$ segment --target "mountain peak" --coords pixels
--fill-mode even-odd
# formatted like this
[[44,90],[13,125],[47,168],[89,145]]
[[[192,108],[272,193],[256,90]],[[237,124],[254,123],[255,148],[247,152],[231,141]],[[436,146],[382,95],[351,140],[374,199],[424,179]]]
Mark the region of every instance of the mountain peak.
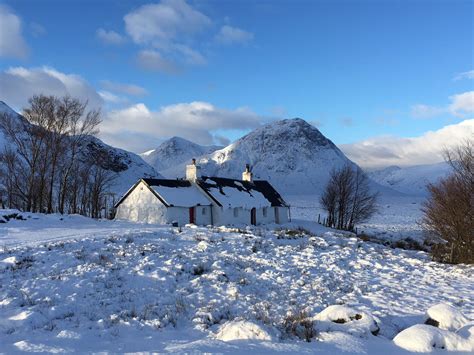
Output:
[[219,146],[204,146],[190,141],[184,138],[176,136],[174,136],[169,139],[161,143],[156,149],[140,154],[143,159],[154,168],[159,171],[165,170],[173,166],[189,161],[193,158],[196,158],[206,154],[209,154],[223,147]]

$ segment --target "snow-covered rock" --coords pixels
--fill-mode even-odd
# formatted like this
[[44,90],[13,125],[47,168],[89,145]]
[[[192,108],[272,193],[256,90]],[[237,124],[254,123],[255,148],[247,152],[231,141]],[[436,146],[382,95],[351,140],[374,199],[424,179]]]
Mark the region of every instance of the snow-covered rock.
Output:
[[366,312],[353,309],[353,308],[341,305],[331,305],[312,318],[316,321],[316,330],[319,332],[329,332],[336,331],[361,336],[366,336],[372,334],[377,335],[380,329],[374,317],[370,314]]
[[[155,149],[146,152],[139,155],[146,161],[146,162],[158,171],[162,171],[183,163],[188,163],[193,158],[199,157],[206,154],[209,154],[217,150],[222,148],[222,146],[203,146],[192,142],[180,137],[172,137],[164,142]],[[175,178],[175,176],[168,176],[171,178]]]
[[474,338],[465,338],[460,335],[447,330],[440,329],[429,325],[423,325],[419,324],[408,328],[399,333],[393,340],[396,345],[406,350],[416,352],[430,352],[436,349],[444,349],[450,351],[474,351]]
[[255,340],[272,341],[274,338],[264,327],[254,322],[243,320],[233,320],[226,323],[220,327],[216,335],[216,338],[223,341],[246,340]]
[[456,308],[448,304],[442,303],[433,306],[428,309],[425,316],[425,323],[438,327],[442,329],[455,331],[460,328],[469,323],[469,319]]

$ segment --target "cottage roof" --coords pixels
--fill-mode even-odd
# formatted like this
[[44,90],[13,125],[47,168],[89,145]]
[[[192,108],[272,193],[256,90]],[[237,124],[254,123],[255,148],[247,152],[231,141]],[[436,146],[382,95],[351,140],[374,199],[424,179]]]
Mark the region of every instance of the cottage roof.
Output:
[[211,205],[211,201],[193,184],[186,180],[151,179],[142,179],[155,193],[159,195],[165,204],[169,206],[188,207],[199,205]]
[[258,180],[251,182],[219,177],[203,177],[196,183],[219,205],[225,207],[248,207],[287,206],[285,202],[278,192],[274,189],[272,185],[266,181]]

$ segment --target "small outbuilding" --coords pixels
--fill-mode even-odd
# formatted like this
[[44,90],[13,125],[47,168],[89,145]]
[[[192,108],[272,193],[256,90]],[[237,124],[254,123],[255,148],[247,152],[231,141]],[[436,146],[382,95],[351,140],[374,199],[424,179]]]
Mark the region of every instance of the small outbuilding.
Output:
[[200,176],[200,168],[193,158],[193,164],[186,166],[186,179],[179,180],[163,179],[140,179],[116,204],[116,219],[147,223],[183,225],[189,223],[200,225],[255,225],[275,223],[280,224],[287,223],[290,219],[288,205],[268,181],[260,180],[253,180],[252,173],[247,165],[241,180],[217,177]]

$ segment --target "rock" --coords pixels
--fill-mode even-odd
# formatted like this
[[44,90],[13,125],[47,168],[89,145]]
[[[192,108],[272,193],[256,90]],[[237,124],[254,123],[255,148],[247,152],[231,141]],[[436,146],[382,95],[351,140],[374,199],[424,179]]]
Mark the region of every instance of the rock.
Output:
[[428,309],[425,316],[425,324],[440,328],[442,329],[455,331],[469,323],[469,319],[464,316],[461,312],[454,307],[448,304],[441,303],[433,306]]
[[380,330],[379,326],[373,316],[367,312],[356,310],[347,306],[337,305],[333,305],[328,307],[313,318],[316,322],[316,327],[317,331],[322,332],[340,331],[342,332],[360,336],[364,336],[371,334],[376,336]]
[[272,341],[273,339],[272,335],[262,326],[256,323],[248,321],[242,320],[232,320],[234,321],[229,321],[220,327],[216,335],[216,338],[223,341],[246,340],[255,340]]
[[423,324],[419,324],[408,328],[399,333],[393,340],[396,345],[406,350],[416,352],[430,352],[436,349],[444,349],[450,351],[474,351],[474,343],[471,339],[467,339],[457,334],[450,331],[441,329],[428,325]]

